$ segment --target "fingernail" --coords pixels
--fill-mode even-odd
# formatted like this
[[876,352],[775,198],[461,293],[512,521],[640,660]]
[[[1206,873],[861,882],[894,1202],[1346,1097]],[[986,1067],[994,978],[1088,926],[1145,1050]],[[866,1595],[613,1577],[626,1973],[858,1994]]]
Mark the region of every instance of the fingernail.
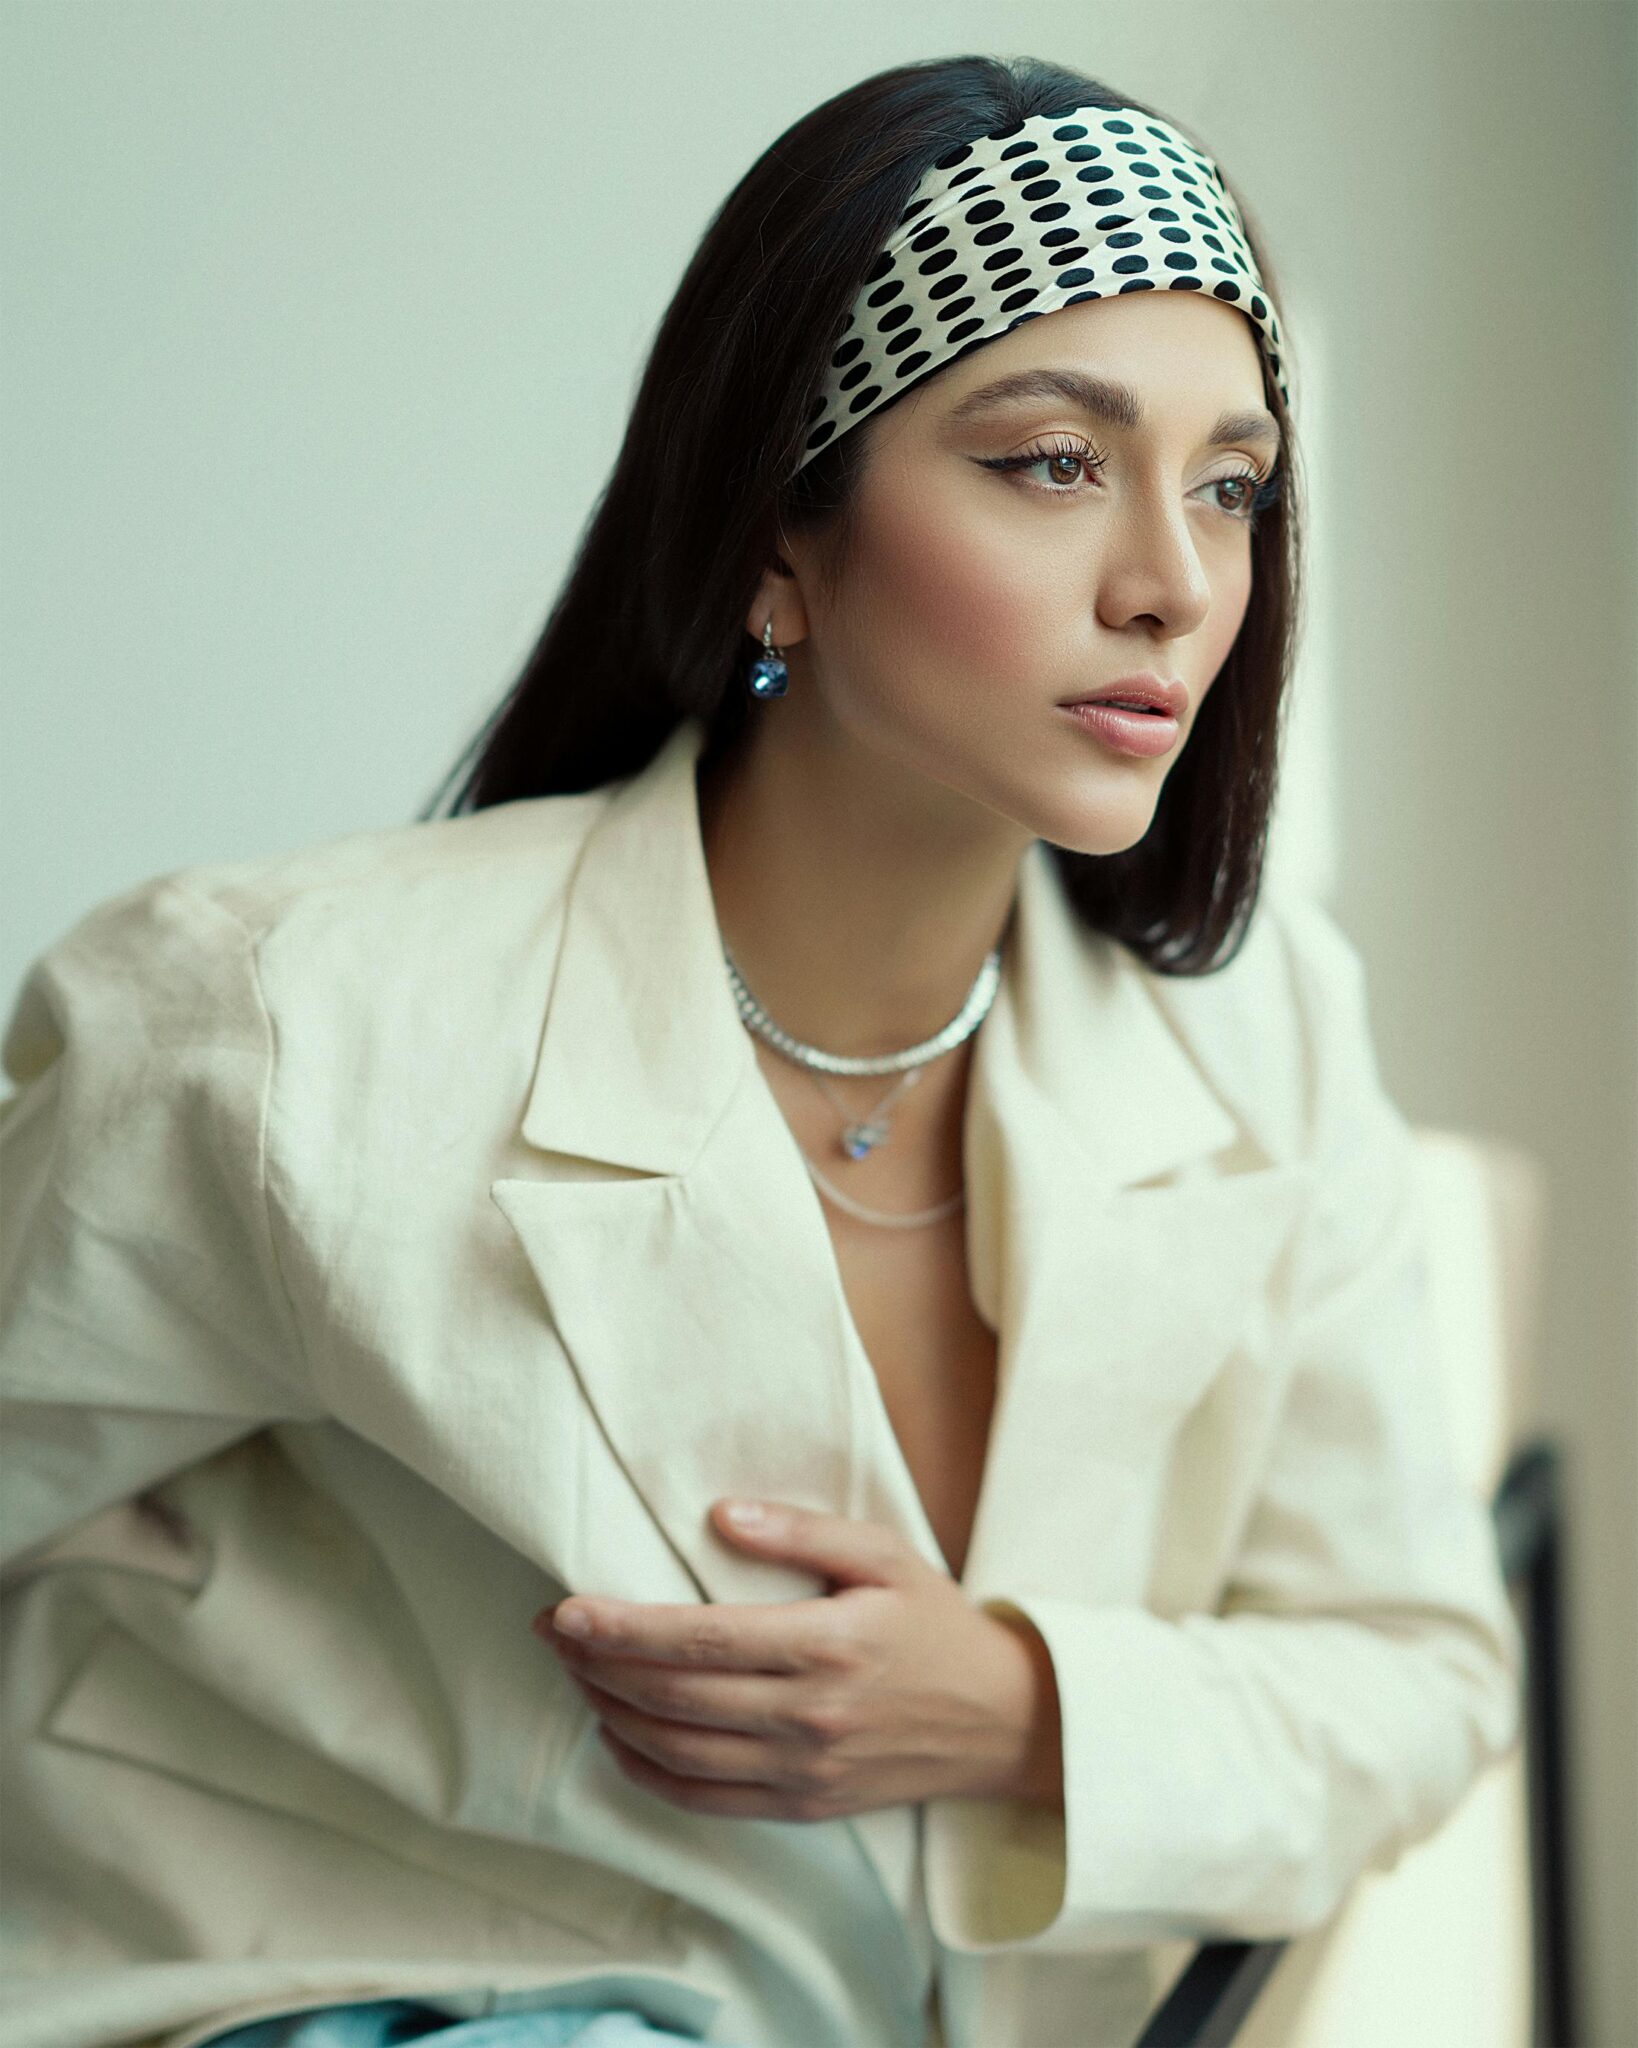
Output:
[[590,1634],[592,1625],[590,1616],[585,1610],[571,1607],[566,1610],[559,1609],[554,1619],[554,1626],[559,1631],[574,1637],[583,1637]]
[[758,1502],[738,1502],[728,1505],[724,1512],[735,1525],[750,1527],[761,1523],[765,1518],[765,1510]]

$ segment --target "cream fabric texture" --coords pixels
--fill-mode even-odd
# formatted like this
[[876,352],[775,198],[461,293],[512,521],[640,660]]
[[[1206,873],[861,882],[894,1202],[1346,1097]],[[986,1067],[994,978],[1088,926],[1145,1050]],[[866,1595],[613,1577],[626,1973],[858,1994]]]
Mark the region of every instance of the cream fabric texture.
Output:
[[707,1525],[711,1501],[741,1492],[888,1523],[944,1568],[848,1309],[818,1198],[732,1004],[700,840],[694,769],[704,731],[690,719],[626,781],[153,879],[95,908],[35,962],[9,1019],[0,1128],[5,1663],[0,1731],[7,2048],[184,2044],[236,2019],[354,1997],[421,1994],[461,2013],[628,1998],[659,2022],[775,2048],[921,2048],[935,1977],[950,2048],[1113,2048],[1133,2040],[1156,1988],[1156,1944],[1301,1931],[1331,1915],[1358,1874],[1432,1832],[1518,1736],[1521,1646],[1482,1500],[1456,1475],[1430,1334],[1410,1132],[1377,1076],[1359,958],[1322,908],[1269,891],[1233,964],[1192,981],[1158,976],[1075,921],[1043,842],[1028,851],[1001,989],[976,1041],[965,1136],[972,1288],[1000,1340],[1000,1393],[963,1586],[1028,1614],[1049,1645],[1062,1701],[1066,1810],[948,1799],[813,1824],[696,1817],[625,1780],[529,1618],[567,1589],[650,1603],[814,1598],[819,1581],[731,1550]]

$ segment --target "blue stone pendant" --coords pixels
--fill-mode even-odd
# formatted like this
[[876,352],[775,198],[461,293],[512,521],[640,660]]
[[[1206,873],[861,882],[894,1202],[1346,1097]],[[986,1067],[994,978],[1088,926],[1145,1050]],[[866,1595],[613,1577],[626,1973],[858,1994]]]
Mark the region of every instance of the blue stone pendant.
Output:
[[780,696],[786,693],[788,686],[788,666],[781,654],[773,648],[771,615],[765,623],[762,637],[763,651],[752,663],[747,677],[749,692],[754,699],[765,699]]
[[788,689],[788,668],[786,662],[777,655],[762,654],[756,657],[749,670],[748,683],[750,695],[760,699],[782,696]]
[[876,1146],[884,1142],[888,1134],[888,1127],[884,1124],[866,1121],[847,1126],[842,1135],[842,1147],[849,1157],[856,1160],[864,1157]]

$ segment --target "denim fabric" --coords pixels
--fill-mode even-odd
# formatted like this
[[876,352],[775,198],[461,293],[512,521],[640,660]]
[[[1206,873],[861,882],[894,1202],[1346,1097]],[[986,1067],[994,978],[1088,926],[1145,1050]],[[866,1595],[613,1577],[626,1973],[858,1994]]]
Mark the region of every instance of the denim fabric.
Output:
[[516,2012],[455,2021],[432,2007],[407,1999],[389,1999],[338,2005],[259,2020],[209,2037],[197,2048],[400,2048],[400,2044],[427,2042],[434,2048],[555,2048],[571,2042],[575,2048],[646,2048],[699,2038],[652,2025],[633,2008],[566,2008]]

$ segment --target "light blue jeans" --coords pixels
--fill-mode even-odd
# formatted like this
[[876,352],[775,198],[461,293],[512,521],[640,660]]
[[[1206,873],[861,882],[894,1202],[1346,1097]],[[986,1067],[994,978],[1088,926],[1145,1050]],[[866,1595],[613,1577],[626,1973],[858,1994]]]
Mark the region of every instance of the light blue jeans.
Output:
[[338,2005],[255,2021],[209,2037],[197,2048],[400,2048],[400,2044],[427,2042],[431,2048],[556,2048],[571,2042],[575,2048],[653,2048],[699,2038],[653,2025],[633,2008],[568,2008],[516,2011],[471,2019],[454,2019],[413,1999],[388,1999]]

